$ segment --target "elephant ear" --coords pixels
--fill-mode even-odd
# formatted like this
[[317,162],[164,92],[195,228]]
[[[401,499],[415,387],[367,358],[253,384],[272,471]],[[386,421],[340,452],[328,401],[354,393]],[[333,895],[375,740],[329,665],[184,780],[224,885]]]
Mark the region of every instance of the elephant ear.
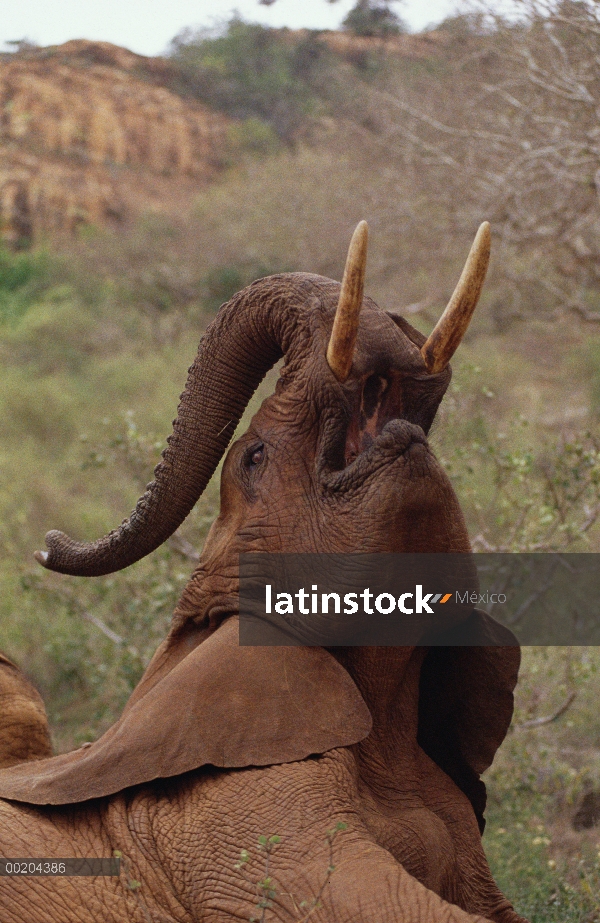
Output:
[[291,762],[358,742],[370,733],[372,716],[348,673],[323,648],[295,647],[239,647],[238,617],[232,617],[212,633],[193,629],[173,632],[159,649],[119,720],[98,741],[77,751],[0,771],[0,797],[35,804],[68,804],[106,796],[130,786],[180,774],[208,764],[229,769]]
[[420,687],[418,740],[424,751],[451,777],[472,803],[482,833],[485,826],[486,787],[480,776],[490,765],[509,728],[514,706],[513,691],[516,685],[520,660],[520,649],[514,634],[483,612],[475,609],[469,619],[449,636],[438,641],[450,645],[431,647],[423,664]]
[[405,318],[398,314],[390,312],[386,312],[387,314],[407,337],[420,349],[425,344],[427,337],[409,323]]

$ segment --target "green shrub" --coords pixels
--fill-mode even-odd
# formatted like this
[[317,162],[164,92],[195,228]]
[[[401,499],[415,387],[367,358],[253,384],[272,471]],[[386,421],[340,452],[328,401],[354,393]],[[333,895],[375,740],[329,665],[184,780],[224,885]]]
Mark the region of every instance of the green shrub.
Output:
[[368,37],[393,35],[407,32],[407,26],[402,20],[391,8],[387,0],[359,0],[343,21],[343,27],[356,35]]
[[281,145],[275,131],[267,122],[255,116],[251,116],[242,122],[236,122],[229,127],[227,134],[227,139],[234,152],[243,151],[261,154],[268,154],[276,152]]
[[43,253],[19,252],[15,253],[0,247],[0,323],[18,321],[28,310],[35,301],[40,291],[48,281],[49,273],[49,262],[47,256]]
[[327,48],[313,33],[299,40],[287,30],[276,30],[244,22],[236,16],[226,26],[222,34],[214,36],[204,31],[183,30],[172,42],[171,60],[178,75],[180,89],[240,120],[255,119],[268,124],[279,138],[290,142],[308,116],[318,110],[318,101],[313,84],[319,84],[331,58]]

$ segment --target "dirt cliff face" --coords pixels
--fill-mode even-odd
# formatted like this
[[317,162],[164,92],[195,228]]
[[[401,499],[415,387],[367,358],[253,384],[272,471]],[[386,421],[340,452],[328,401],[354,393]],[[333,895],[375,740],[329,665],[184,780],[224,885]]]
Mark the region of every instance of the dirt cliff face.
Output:
[[4,57],[0,62],[0,218],[3,237],[10,243],[56,231],[71,231],[82,223],[104,224],[121,221],[142,209],[179,210],[219,169],[229,120],[196,102],[185,101],[160,84],[168,79],[168,63],[157,59],[148,59],[107,43],[81,41]]

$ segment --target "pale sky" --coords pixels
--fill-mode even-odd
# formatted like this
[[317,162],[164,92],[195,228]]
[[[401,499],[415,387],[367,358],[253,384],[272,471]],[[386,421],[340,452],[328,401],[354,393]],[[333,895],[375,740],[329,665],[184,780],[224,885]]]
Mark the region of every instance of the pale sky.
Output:
[[[109,41],[145,55],[156,55],[163,52],[171,39],[185,26],[210,26],[216,22],[229,19],[233,11],[237,10],[243,19],[275,27],[336,29],[356,0],[340,0],[332,4],[322,0],[277,0],[270,7],[259,5],[258,0],[52,0],[0,0],[0,50],[8,50],[4,42],[27,38],[42,46],[61,43],[71,39],[81,38]],[[394,6],[415,32],[440,21],[452,12],[456,5],[455,0],[407,0]]]

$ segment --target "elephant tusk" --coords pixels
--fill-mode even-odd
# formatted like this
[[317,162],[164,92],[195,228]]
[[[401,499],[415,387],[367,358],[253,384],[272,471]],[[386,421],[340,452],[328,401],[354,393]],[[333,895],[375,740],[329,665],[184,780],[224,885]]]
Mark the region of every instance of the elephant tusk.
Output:
[[368,235],[368,223],[363,220],[357,226],[353,234],[348,252],[337,309],[327,350],[327,362],[335,377],[342,383],[346,381],[350,373],[358,331],[359,317],[362,304],[366,266]]
[[461,341],[468,326],[480,296],[489,263],[491,243],[490,223],[485,222],[480,225],[457,286],[440,319],[421,349],[421,354],[428,372],[432,374],[438,373],[446,367]]

